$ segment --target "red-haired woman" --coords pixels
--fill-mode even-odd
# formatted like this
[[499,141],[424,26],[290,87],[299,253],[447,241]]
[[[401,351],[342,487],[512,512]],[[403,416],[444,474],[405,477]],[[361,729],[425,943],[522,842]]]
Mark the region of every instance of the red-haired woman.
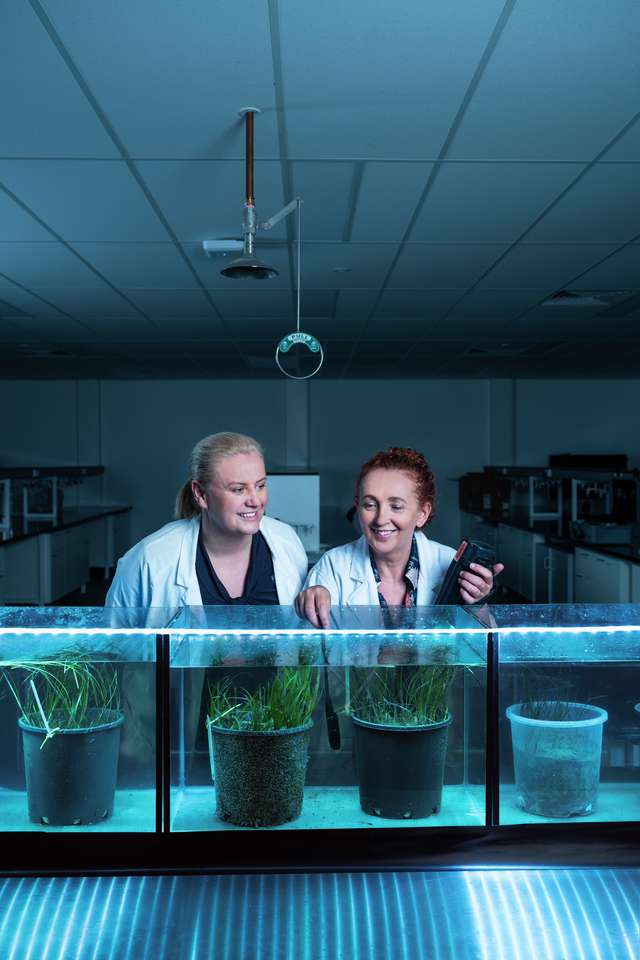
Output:
[[[452,548],[428,539],[421,531],[433,517],[436,492],[434,475],[423,455],[409,448],[392,448],[377,454],[362,465],[356,485],[355,503],[363,535],[356,541],[328,551],[309,573],[303,590],[296,599],[296,609],[315,626],[328,627],[331,605],[350,605],[413,606],[431,604],[455,552]],[[461,601],[466,604],[476,603],[488,595],[493,587],[493,577],[502,571],[504,565],[497,563],[492,570],[476,564],[462,573],[459,580]]]

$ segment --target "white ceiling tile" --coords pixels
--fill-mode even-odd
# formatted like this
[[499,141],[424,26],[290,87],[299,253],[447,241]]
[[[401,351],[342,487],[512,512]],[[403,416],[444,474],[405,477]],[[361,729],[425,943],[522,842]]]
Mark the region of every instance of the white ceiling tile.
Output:
[[92,341],[96,339],[96,334],[90,329],[71,319],[59,317],[36,317],[25,320],[13,321],[14,325],[22,330],[25,341],[36,340],[42,340],[55,342]]
[[615,4],[587,3],[582,0],[564,0],[560,3],[518,0],[490,59],[453,142],[448,157],[465,159],[484,158],[508,159],[591,160],[637,111],[637,92],[640,87],[640,24],[636,0],[617,0]]
[[[547,290],[533,289],[483,290],[476,289],[465,296],[454,308],[449,316],[453,319],[458,318],[465,318],[482,320],[503,319],[511,319],[526,310],[534,306],[547,296]],[[478,336],[483,332],[478,331]]]
[[[0,244],[0,272],[21,284],[28,287],[56,287],[77,286],[98,287],[101,283],[100,278],[64,245],[55,241],[43,243],[39,242],[27,242],[16,244]],[[0,286],[6,285],[7,281],[0,276]]]
[[0,296],[3,301],[12,305],[32,317],[41,318],[63,319],[61,312],[50,303],[46,302],[29,292],[15,285],[8,285],[1,288],[0,292]]
[[70,241],[89,240],[168,240],[166,231],[123,161],[93,160],[0,160],[0,178],[12,192],[63,238]]
[[118,152],[51,40],[28,3],[14,2],[3,5],[0,35],[0,88],[11,96],[3,96],[0,130],[0,156],[76,156],[115,157]]
[[353,348],[355,341],[349,337],[343,338],[338,337],[323,342],[323,349],[325,353],[325,362],[330,358],[336,360],[340,357],[344,359],[348,357]]
[[[245,193],[245,168],[242,160],[214,161],[158,161],[138,161],[137,168],[169,223],[181,241],[201,241],[205,239],[233,238],[241,239]],[[282,191],[280,164],[274,160],[255,163],[255,195],[258,220],[263,222],[284,206]],[[286,237],[286,225],[282,223],[267,233],[258,232],[256,246],[260,248],[261,235],[270,240]]]
[[566,187],[585,166],[581,164],[481,163],[444,163],[440,169],[411,234],[411,240],[475,241],[500,240],[515,240]]
[[591,264],[596,263],[614,249],[610,244],[585,244],[520,243],[511,250],[505,256],[478,285],[477,289],[481,290],[509,288],[544,288],[551,292],[568,284]]
[[430,338],[414,345],[411,352],[412,357],[425,358],[443,358],[459,355],[464,348],[463,348],[458,340],[442,340]]
[[417,317],[435,319],[439,317],[465,293],[464,289],[398,289],[394,288],[385,290],[376,309],[375,316],[383,318]]
[[508,247],[508,244],[490,243],[465,244],[461,243],[407,243],[404,248],[389,281],[389,286],[404,288],[412,287],[421,288],[429,287],[440,288],[452,287],[465,288],[475,282]]
[[[233,333],[212,314],[208,316],[199,316],[181,315],[172,317],[168,316],[157,316],[153,318],[154,328],[154,338],[162,337],[180,340],[189,340],[194,342],[194,350],[199,351],[200,347],[196,345],[209,341],[214,341],[231,336]],[[229,351],[236,352],[231,347]]]
[[638,119],[620,139],[603,157],[603,161],[631,161],[640,162],[640,119]]
[[401,239],[404,234],[433,167],[432,163],[367,163],[364,169],[351,236],[353,241],[387,241]]
[[370,289],[342,289],[338,294],[335,312],[336,319],[344,319],[363,320],[369,316],[378,297],[380,291],[376,288]]
[[265,281],[258,281],[250,279],[231,279],[222,275],[221,270],[230,264],[239,254],[235,253],[224,257],[209,257],[204,253],[201,243],[186,243],[182,245],[193,266],[205,287],[212,290],[223,290],[235,292],[245,289],[255,291],[257,284],[262,286],[266,284],[271,289],[291,289],[291,277],[288,248],[284,242],[279,244],[260,242],[259,235],[256,247],[257,256],[278,271],[278,275]]
[[215,312],[204,293],[198,289],[152,289],[126,288],[121,291],[148,316],[153,319],[160,317],[202,317],[208,314],[215,317]]
[[283,290],[265,289],[268,280],[261,284],[255,284],[260,289],[252,290],[220,290],[215,292],[215,302],[222,315],[226,318],[268,318],[285,319],[292,316],[293,298],[291,292]]
[[353,165],[348,163],[310,162],[292,164],[292,180],[294,194],[302,198],[301,219],[302,226],[301,231],[303,242],[333,240],[342,241],[346,220],[348,203],[351,192],[353,176]]
[[434,335],[438,337],[444,337],[466,341],[482,338],[490,338],[502,336],[508,322],[504,317],[487,317],[479,318],[475,316],[455,316],[451,315],[438,322],[435,326]]
[[288,140],[291,157],[313,157],[426,158],[437,156],[504,3],[500,0],[458,0],[454,15],[448,5],[437,6],[413,0],[399,8],[382,0],[366,0],[329,7],[286,0],[280,10],[284,83],[288,113]]
[[137,243],[109,242],[89,243],[79,242],[72,245],[75,250],[88,261],[110,282],[119,287],[171,287],[196,287],[197,283],[176,247],[170,243]]
[[570,339],[587,339],[591,337],[616,337],[613,321],[605,319],[597,317],[602,308],[593,309],[545,308],[540,307],[509,323],[508,328],[509,335],[523,338],[557,340]]
[[25,339],[25,331],[20,327],[2,316],[3,310],[0,303],[0,341],[3,345],[1,360],[6,360],[6,355],[8,351],[8,345],[19,343]]
[[577,285],[581,289],[595,290],[640,289],[640,244],[633,244],[625,247],[607,258],[604,262],[582,274]]
[[106,317],[121,318],[136,317],[140,314],[122,297],[105,285],[104,287],[55,287],[33,288],[33,292],[54,304],[57,308],[70,314],[76,319],[83,320]]
[[353,318],[341,318],[328,316],[311,322],[312,329],[309,331],[319,339],[324,349],[325,345],[328,340],[349,340],[360,335],[363,325],[363,321]]
[[401,317],[377,316],[368,323],[362,334],[365,338],[376,338],[385,339],[400,338],[410,341],[431,335],[435,329],[437,321],[434,316],[411,316]]
[[15,305],[15,304],[1,298],[0,299],[0,315],[3,320],[7,320],[25,318],[29,316],[26,312]]
[[[101,317],[94,314],[88,319],[83,322],[100,338],[106,340],[145,342],[159,335],[156,325],[151,321],[137,315],[126,317]],[[144,353],[141,351],[141,358],[144,359]]]
[[4,192],[0,190],[0,242],[11,241],[15,242],[30,241],[49,241],[53,239],[51,234]]
[[[301,325],[305,322],[319,318],[325,318],[333,315],[336,298],[336,291],[332,290],[314,289],[306,289],[303,287],[301,294]],[[295,321],[295,316],[293,313],[291,318]]]
[[258,318],[234,317],[225,319],[225,328],[228,334],[240,341],[247,339],[254,339],[258,338],[267,340],[271,342],[274,355],[277,344],[281,339],[295,327],[295,322],[292,324],[290,319],[279,317]]
[[360,357],[383,356],[392,357],[401,357],[406,354],[408,345],[406,339],[379,339],[369,340],[365,339],[360,341],[357,346],[357,355]]
[[[322,244],[304,243],[302,249],[302,287],[307,287],[340,289],[349,288],[373,288],[381,285],[397,250],[397,244],[353,243]],[[334,272],[334,267],[346,268],[348,273]]]
[[277,133],[268,10],[265,0],[243,0],[241,12],[234,5],[213,4],[207,0],[191,0],[187,8],[170,0],[154,0],[153,6],[131,3],[127,0],[84,0],[80,7],[75,0],[44,0],[43,4],[63,42],[131,154],[138,156],[192,157],[196,158],[242,156],[244,152],[243,124],[237,114],[242,106],[256,106],[266,111],[256,119],[256,155],[276,155]]
[[580,240],[620,242],[629,241],[640,233],[640,164],[623,164],[598,164],[588,171],[585,175],[567,194],[527,235],[527,241]]

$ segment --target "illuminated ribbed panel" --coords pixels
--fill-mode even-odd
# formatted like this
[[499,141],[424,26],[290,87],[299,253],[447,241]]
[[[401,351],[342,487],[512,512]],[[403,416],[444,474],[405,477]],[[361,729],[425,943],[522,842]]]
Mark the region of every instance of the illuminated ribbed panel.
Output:
[[594,870],[464,871],[412,873],[273,875],[214,877],[164,877],[33,879],[0,879],[0,957],[4,960],[185,960],[243,958],[250,960],[390,960],[579,960],[639,960],[640,870]]

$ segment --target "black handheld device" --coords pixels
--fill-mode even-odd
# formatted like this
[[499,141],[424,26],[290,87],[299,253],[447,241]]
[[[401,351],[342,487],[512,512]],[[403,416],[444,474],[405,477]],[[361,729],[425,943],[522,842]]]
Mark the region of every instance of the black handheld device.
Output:
[[464,570],[468,570],[471,563],[476,563],[491,569],[496,562],[495,551],[491,545],[481,541],[471,540],[463,540],[457,550],[446,573],[434,602],[436,604],[452,604],[462,603],[458,581],[460,573]]

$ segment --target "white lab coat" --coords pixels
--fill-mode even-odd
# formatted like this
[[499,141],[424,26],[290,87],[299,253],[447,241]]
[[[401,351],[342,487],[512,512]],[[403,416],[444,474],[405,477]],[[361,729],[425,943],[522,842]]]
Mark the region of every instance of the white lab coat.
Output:
[[[317,585],[324,586],[331,594],[332,606],[379,605],[379,598],[377,586],[371,565],[368,544],[363,535],[358,540],[330,550],[320,559],[307,576],[305,588]],[[454,548],[430,540],[420,532],[416,532],[420,568],[416,601],[417,605],[427,605],[433,603],[443,578],[455,554]]]
[[[201,606],[202,602],[196,571],[196,555],[200,525],[200,516],[189,520],[179,520],[169,523],[136,544],[118,561],[116,573],[105,602],[106,606],[175,608],[188,605]],[[276,588],[280,604],[290,605],[301,588],[307,569],[307,557],[302,543],[291,527],[275,518],[263,517],[259,527],[272,553]]]

